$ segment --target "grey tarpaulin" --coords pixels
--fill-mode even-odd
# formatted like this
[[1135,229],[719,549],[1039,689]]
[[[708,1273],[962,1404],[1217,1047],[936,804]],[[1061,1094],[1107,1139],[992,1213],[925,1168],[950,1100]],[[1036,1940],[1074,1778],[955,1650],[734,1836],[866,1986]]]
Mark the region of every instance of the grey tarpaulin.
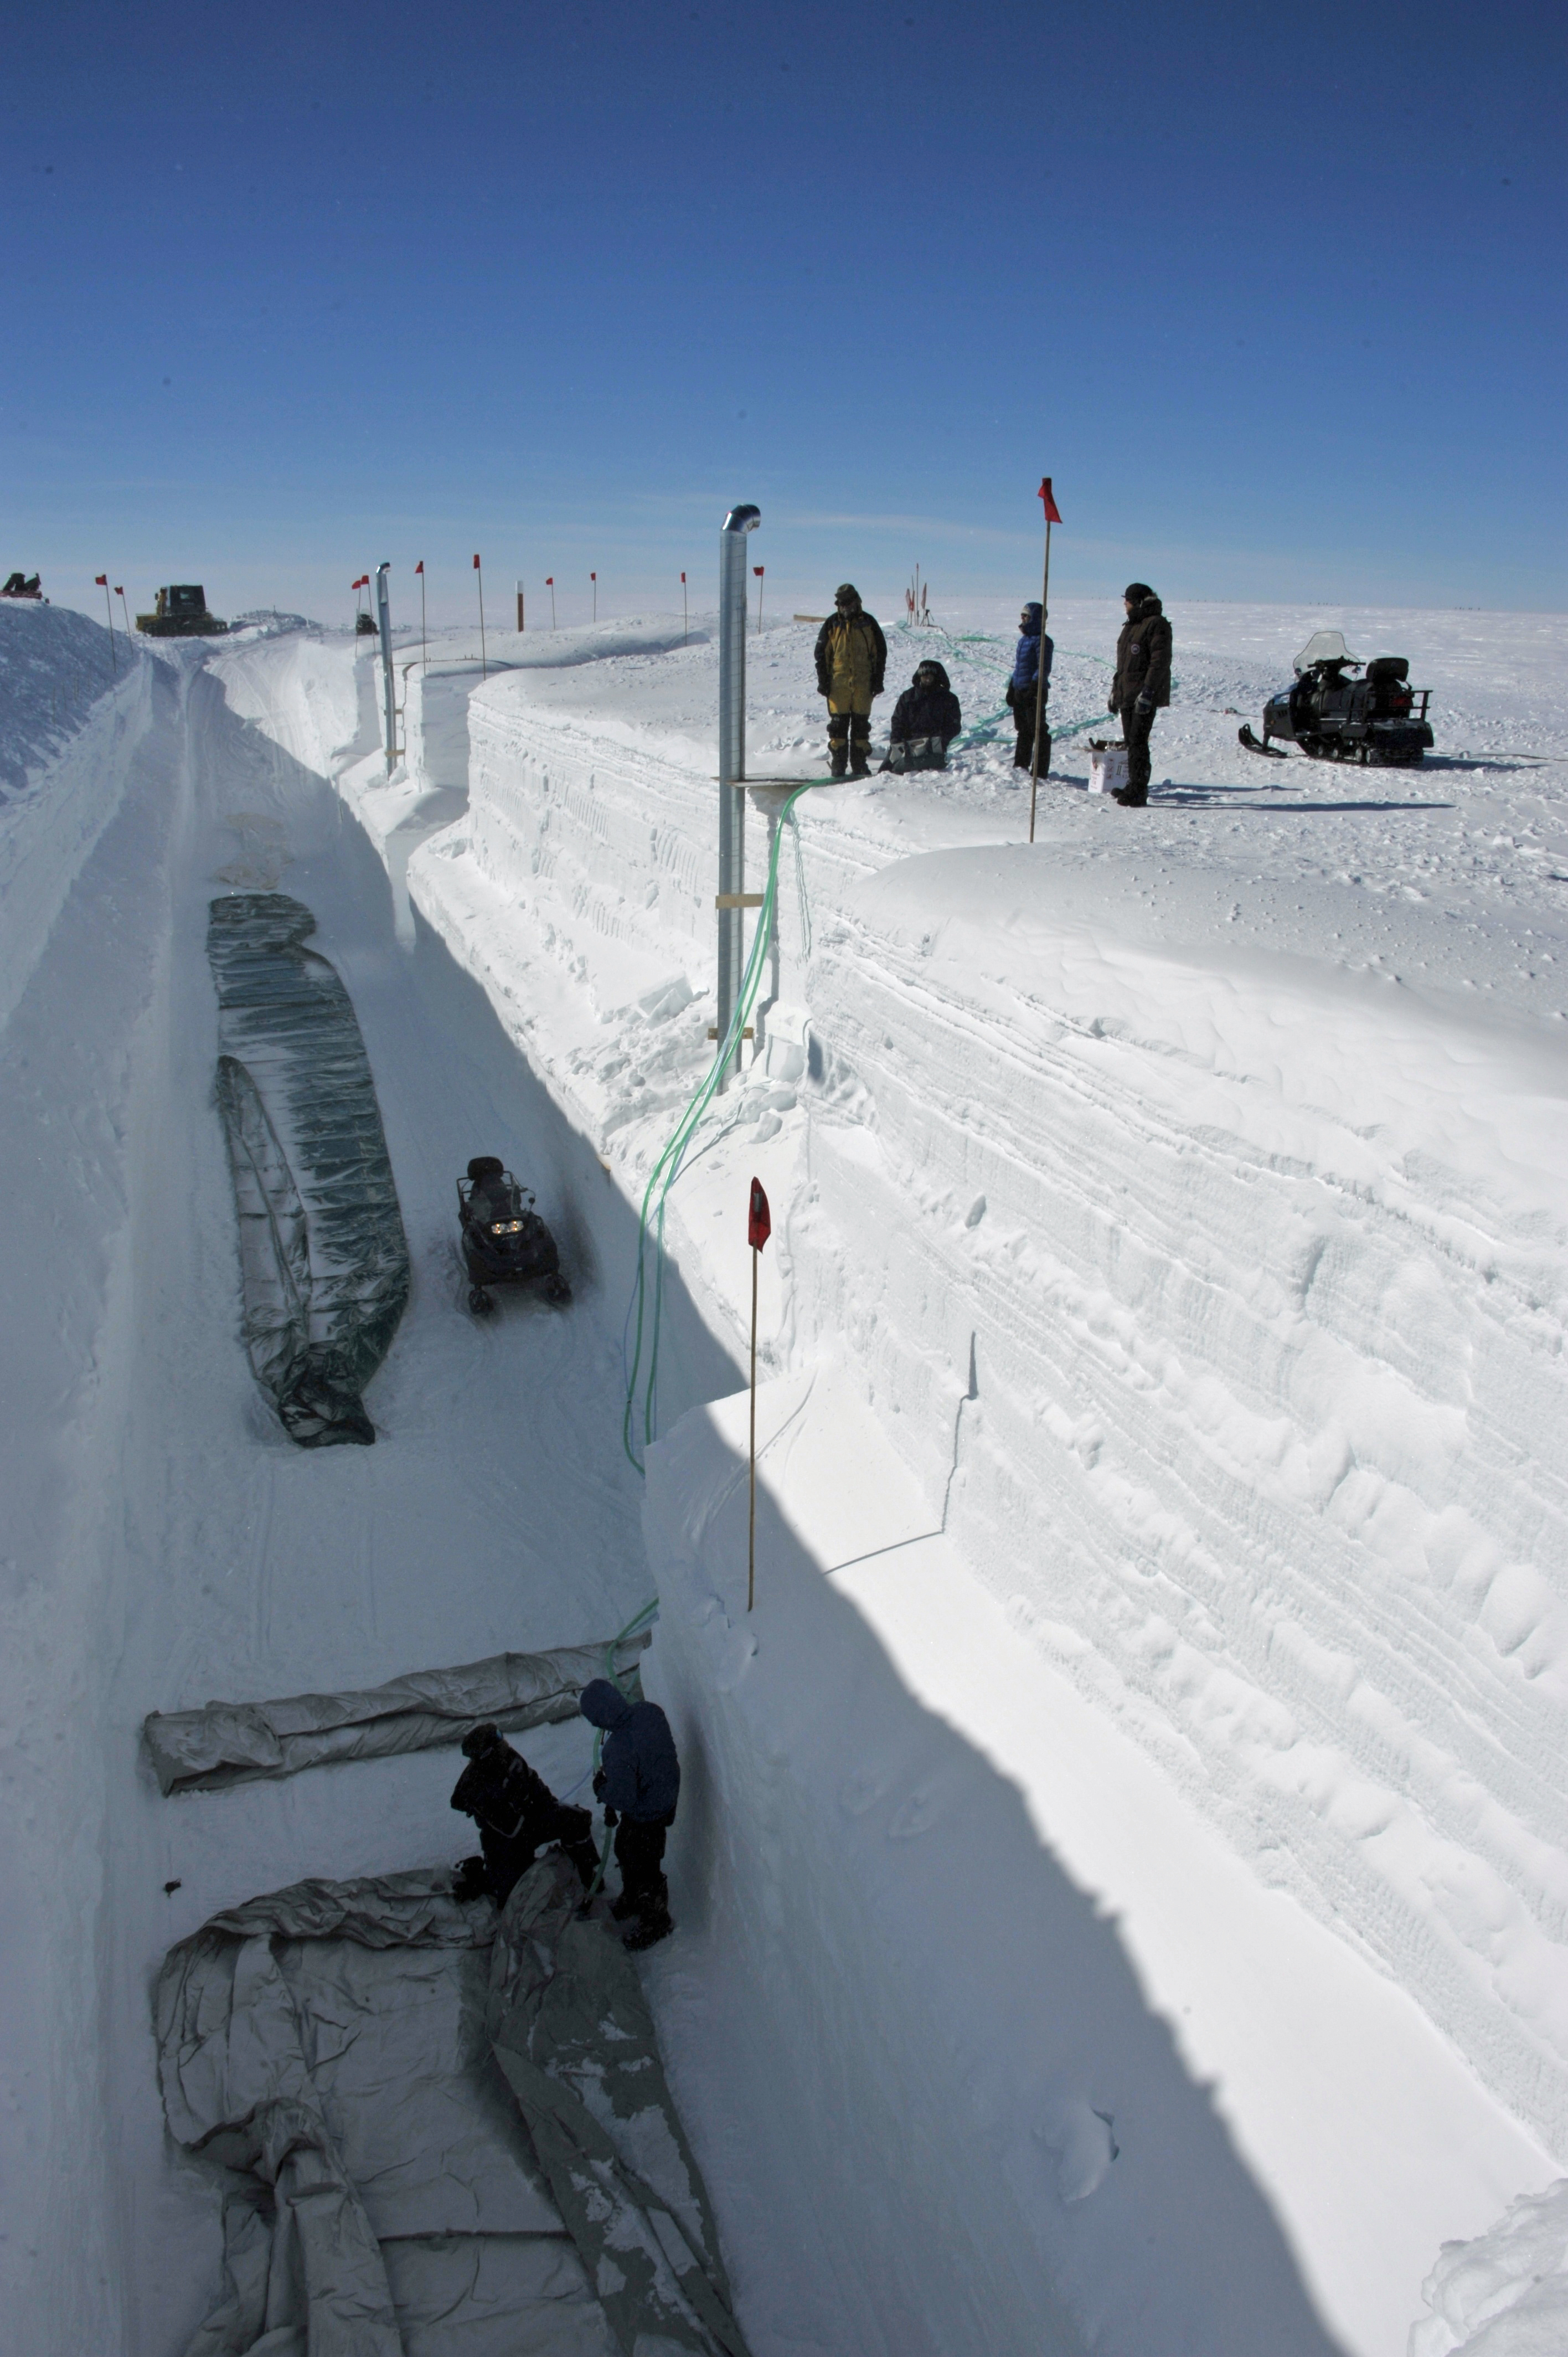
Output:
[[186,2353],[192,2357],[479,2357],[743,2356],[703,2186],[671,2103],[633,1963],[603,1921],[575,1920],[582,1893],[574,1869],[552,1853],[522,1877],[499,1922],[489,1900],[460,1905],[439,1873],[415,1873],[342,1884],[306,1882],[219,1915],[166,1956],[155,1997],[160,2073],[170,2133],[213,2169],[224,2188],[224,2276],[218,2301]]
[[517,2099],[552,2193],[623,2351],[632,2357],[675,2357],[676,2352],[715,2357],[746,2357],[746,2345],[735,2319],[706,2193],[665,2082],[651,2023],[634,1966],[619,1942],[601,1921],[579,1919],[579,1887],[570,1865],[555,1852],[540,1859],[517,1884],[503,1911],[492,1957],[487,2020],[495,2056]]
[[390,1346],[408,1298],[411,1266],[371,1073],[352,1004],[332,964],[304,946],[316,922],[304,904],[281,893],[238,893],[210,903],[207,950],[220,1004],[217,1096],[225,1128],[240,1229],[246,1343],[257,1379],[274,1396],[286,1431],[304,1447],[373,1441],[375,1433],[359,1396]]
[[162,1792],[220,1789],[239,1781],[285,1777],[309,1766],[458,1745],[470,1727],[489,1720],[508,1732],[574,1717],[584,1685],[596,1677],[613,1676],[633,1701],[640,1699],[636,1657],[650,1640],[646,1632],[608,1644],[557,1649],[536,1653],[507,1653],[464,1665],[411,1673],[368,1691],[310,1694],[252,1704],[211,1701],[204,1708],[148,1715],[143,1731]]
[[496,1911],[488,1900],[456,1903],[441,1875],[424,1872],[342,1884],[307,1882],[226,1912],[168,1953],[156,1986],[156,2017],[165,2112],[172,2136],[212,2168],[223,2193],[223,2283],[186,2357],[507,2357],[535,2349],[553,2357],[615,2357],[616,2345],[539,2171],[527,2135],[489,2056],[483,2014]]

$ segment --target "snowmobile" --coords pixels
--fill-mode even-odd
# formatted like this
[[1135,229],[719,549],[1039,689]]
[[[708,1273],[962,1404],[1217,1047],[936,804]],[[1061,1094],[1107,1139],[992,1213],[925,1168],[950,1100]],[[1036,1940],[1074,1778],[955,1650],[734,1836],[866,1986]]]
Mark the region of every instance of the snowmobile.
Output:
[[535,1284],[547,1300],[563,1305],[571,1299],[571,1288],[560,1268],[558,1247],[548,1227],[534,1209],[534,1195],[522,1188],[496,1156],[480,1156],[470,1160],[466,1178],[457,1180],[461,1249],[470,1285],[467,1306],[476,1315],[489,1315],[497,1306],[488,1287],[499,1285]]
[[[1246,725],[1238,733],[1245,749],[1283,759],[1283,745],[1294,742],[1309,758],[1403,766],[1417,764],[1435,741],[1426,716],[1431,690],[1410,688],[1407,659],[1383,655],[1365,664],[1349,653],[1341,632],[1319,630],[1294,659],[1295,683],[1273,696],[1263,709],[1262,741]],[[1346,677],[1348,672],[1365,671],[1361,680]]]

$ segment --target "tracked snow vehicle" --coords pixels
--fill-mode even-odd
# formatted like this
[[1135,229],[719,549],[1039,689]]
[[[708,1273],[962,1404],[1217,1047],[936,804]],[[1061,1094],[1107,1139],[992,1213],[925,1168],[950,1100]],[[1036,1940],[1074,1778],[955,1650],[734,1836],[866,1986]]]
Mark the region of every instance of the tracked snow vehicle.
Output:
[[571,1299],[571,1288],[561,1270],[558,1248],[546,1223],[533,1207],[534,1199],[494,1156],[480,1156],[470,1160],[466,1177],[457,1180],[461,1249],[469,1281],[468,1308],[477,1315],[488,1315],[497,1307],[489,1288],[502,1285],[534,1285],[546,1299],[561,1305]]
[[[1426,716],[1431,690],[1411,688],[1407,659],[1384,655],[1364,664],[1349,653],[1341,632],[1316,632],[1294,660],[1295,683],[1271,698],[1263,711],[1262,740],[1246,725],[1238,732],[1240,744],[1249,750],[1283,759],[1285,746],[1294,742],[1312,759],[1403,766],[1418,763],[1435,740]],[[1346,674],[1364,671],[1359,680]]]
[[137,632],[160,637],[227,634],[230,625],[208,612],[204,587],[199,585],[176,585],[157,589],[154,613],[136,615]]

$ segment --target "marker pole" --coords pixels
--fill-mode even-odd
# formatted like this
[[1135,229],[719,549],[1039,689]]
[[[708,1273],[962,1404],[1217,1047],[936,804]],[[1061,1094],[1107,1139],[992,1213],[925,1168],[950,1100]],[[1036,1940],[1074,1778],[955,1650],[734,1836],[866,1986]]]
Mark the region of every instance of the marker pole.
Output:
[[481,668],[482,679],[488,676],[482,586],[482,567],[480,554],[476,553],[473,558],[473,566],[478,577],[479,620],[481,638]]

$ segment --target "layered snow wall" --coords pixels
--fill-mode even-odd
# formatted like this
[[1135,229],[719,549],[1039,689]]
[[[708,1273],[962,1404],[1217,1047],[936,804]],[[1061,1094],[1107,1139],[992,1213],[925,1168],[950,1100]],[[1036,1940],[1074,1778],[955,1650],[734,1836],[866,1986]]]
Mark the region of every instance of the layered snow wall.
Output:
[[[1568,2152],[1568,1985],[1559,1760],[1568,1669],[1564,1609],[1563,1051],[1510,1008],[1466,1008],[1462,979],[1478,949],[1436,912],[1388,909],[1348,883],[1191,872],[1171,855],[954,847],[904,857],[897,814],[875,794],[822,795],[800,811],[810,952],[787,846],[781,891],[781,972],[760,1024],[772,1114],[792,1133],[779,1361],[849,1343],[886,1428],[951,1538],[1048,1653],[1139,1736],[1259,1867],[1377,1955],[1425,2005],[1509,2105]],[[713,785],[698,763],[532,713],[510,679],[473,696],[469,818],[414,856],[414,895],[490,985],[579,1120],[628,1164],[692,1076],[709,1000],[650,1025],[639,1001],[710,965]]]
[[[1015,1633],[1157,1762],[1242,1857],[1407,1988],[1506,2106],[1560,2156],[1568,2148],[1568,2019],[1560,1779],[1563,1694],[1563,1085],[1553,963],[1507,904],[1442,905],[1320,855],[1283,869],[1237,846],[1199,856],[1172,831],[1131,848],[1051,812],[1039,846],[997,848],[998,812],[900,789],[808,796],[783,855],[779,952],[757,1014],[757,1060],[671,1200],[669,1244],[718,1331],[739,1335],[747,1269],[724,1208],[755,1167],[773,1191],[778,1236],[764,1270],[764,1366],[770,1373],[843,1357],[944,1540],[992,1590]],[[633,1197],[709,1054],[714,784],[701,733],[641,726],[633,695],[585,718],[504,677],[467,696],[468,813],[413,852],[412,898],[476,975],[564,1107]],[[417,809],[418,774],[381,785],[370,764],[343,783],[382,834]],[[730,1706],[715,1706],[714,1741],[746,1742]],[[774,815],[757,796],[750,883]]]

